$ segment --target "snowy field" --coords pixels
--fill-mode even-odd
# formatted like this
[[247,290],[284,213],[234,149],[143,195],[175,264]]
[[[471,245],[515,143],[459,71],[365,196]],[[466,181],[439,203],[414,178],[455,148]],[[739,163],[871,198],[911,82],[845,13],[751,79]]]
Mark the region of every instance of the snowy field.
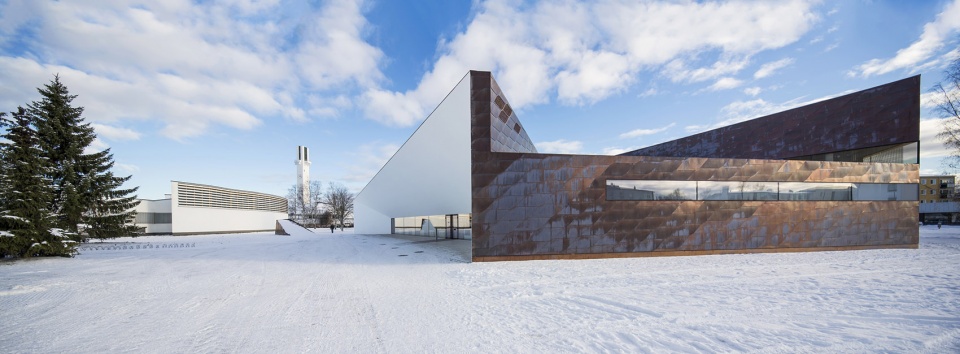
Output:
[[175,237],[143,237],[87,246],[75,259],[36,259],[0,262],[0,353],[40,352],[271,353],[314,352],[336,353],[505,352],[907,352],[960,353],[960,227],[923,226],[920,249],[589,260],[469,263],[469,241],[358,235],[327,230],[283,236],[252,234]]

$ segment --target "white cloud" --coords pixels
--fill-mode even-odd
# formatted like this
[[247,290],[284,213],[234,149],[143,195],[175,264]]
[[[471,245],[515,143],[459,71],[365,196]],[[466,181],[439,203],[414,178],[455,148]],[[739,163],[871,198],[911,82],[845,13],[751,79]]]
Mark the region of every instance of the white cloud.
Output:
[[368,118],[378,121],[386,125],[397,126],[409,126],[425,118],[425,114],[424,105],[419,104],[417,99],[412,97],[416,95],[415,91],[403,93],[377,89],[371,89],[364,94],[363,98],[365,113]]
[[638,147],[633,146],[631,147],[622,148],[614,147],[609,147],[603,148],[602,154],[605,155],[620,155],[620,154],[638,149]]
[[654,87],[652,87],[648,89],[640,94],[639,97],[648,97],[653,96],[659,93],[659,91]]
[[361,146],[352,153],[354,163],[347,167],[347,175],[342,178],[351,186],[362,186],[370,181],[399,149],[400,145],[390,143],[372,142]]
[[950,118],[945,119],[925,119],[920,121],[920,150],[921,158],[929,158],[950,156],[952,152],[936,137],[941,130],[942,125]]
[[[943,96],[945,92],[933,91],[920,94],[920,107],[928,109],[936,109],[941,102],[946,102],[948,99]],[[960,90],[956,87],[951,87],[948,85],[943,86],[946,90],[945,94],[949,97],[949,101],[956,102],[960,102]]]
[[618,135],[622,139],[636,138],[638,137],[656,134],[663,132],[671,128],[677,124],[673,123],[663,127],[652,129],[638,129],[625,133]]
[[36,99],[28,94],[58,71],[77,94],[90,121],[115,125],[124,120],[149,120],[162,122],[161,134],[174,139],[197,137],[217,128],[252,129],[276,118],[298,121],[337,116],[343,109],[360,108],[368,118],[390,125],[409,126],[418,123],[470,69],[492,71],[515,109],[555,100],[571,105],[590,104],[623,92],[636,84],[640,71],[660,72],[666,63],[690,64],[673,74],[684,82],[716,80],[736,74],[760,51],[779,48],[799,40],[817,20],[812,8],[815,0],[750,3],[656,3],[621,1],[590,3],[544,1],[528,5],[509,0],[478,1],[469,23],[453,36],[439,42],[436,59],[413,90],[388,90],[381,67],[389,59],[363,37],[371,30],[363,11],[370,6],[365,0],[342,0],[313,5],[303,2],[257,1],[201,2],[175,1],[146,3],[129,0],[102,2],[48,2],[9,0],[0,8],[0,44],[5,44],[30,25],[29,55],[0,57],[0,83],[0,103],[12,106]]
[[957,59],[960,58],[960,47],[958,47],[924,63],[913,68],[912,67],[912,72],[920,72],[940,70],[948,66]]
[[700,82],[715,79],[722,76],[737,73],[749,64],[749,60],[745,58],[722,60],[715,62],[712,66],[703,68],[692,69],[687,69],[683,61],[679,59],[669,62],[665,67],[666,75],[670,77],[673,82]]
[[320,12],[316,18],[304,23],[300,33],[308,37],[298,49],[294,60],[298,69],[297,75],[305,78],[311,87],[323,89],[343,83],[353,83],[369,88],[383,79],[382,73],[377,68],[383,56],[382,51],[366,42],[362,38],[362,33],[367,26],[367,22],[362,13],[362,1],[332,1],[327,3],[327,7]]
[[823,52],[828,52],[833,50],[834,49],[838,48],[840,44],[839,41],[838,41],[824,48]]
[[752,96],[756,96],[762,92],[762,88],[758,87],[749,87],[749,88],[742,89],[744,93],[749,95]]
[[103,141],[103,140],[99,138],[95,138],[91,143],[91,144],[84,149],[84,154],[89,154],[106,150],[110,146]]
[[140,133],[130,129],[110,126],[101,124],[94,123],[90,125],[95,129],[95,131],[98,137],[103,137],[112,140],[137,140],[141,137]]
[[632,76],[628,59],[623,56],[608,52],[587,52],[578,63],[572,64],[578,69],[574,71],[561,71],[557,76],[557,84],[558,98],[562,101],[570,103],[594,102],[623,90],[634,81]]
[[369,26],[363,15],[364,0],[331,1],[317,7],[298,2],[281,4],[277,1],[189,2],[140,2],[120,0],[109,2],[41,2],[11,0],[0,9],[0,44],[14,37],[22,26],[30,26],[29,56],[0,56],[0,82],[9,83],[0,88],[0,104],[21,104],[34,100],[34,88],[49,81],[54,73],[60,73],[62,80],[78,97],[75,103],[86,107],[85,117],[92,122],[115,122],[125,120],[155,120],[164,123],[161,133],[170,138],[181,139],[199,136],[216,127],[252,129],[267,119],[283,118],[299,121],[335,115],[343,106],[332,104],[341,95],[375,86],[384,79],[379,67],[384,58],[382,52],[365,41],[362,36]]
[[825,96],[810,100],[805,100],[801,97],[780,103],[772,103],[761,99],[757,99],[746,101],[735,101],[721,108],[724,119],[712,124],[700,125],[693,125],[683,128],[690,133],[695,133],[714,129],[738,123],[755,118],[807,105],[829,99],[853,92],[849,90],[838,94]]
[[960,0],[954,0],[953,2],[945,6],[944,10],[938,14],[934,21],[926,23],[920,38],[909,46],[898,50],[894,57],[886,60],[878,59],[872,59],[856,67],[847,74],[851,76],[857,76],[866,77],[888,73],[896,70],[915,67],[936,54],[944,46],[944,42],[949,41],[960,29]]
[[936,102],[937,96],[941,93],[937,92],[925,92],[920,95],[920,107],[929,109],[936,107]]
[[141,171],[140,170],[139,166],[131,164],[117,163],[115,163],[114,166],[117,169],[125,173],[131,174],[137,172]]
[[542,142],[534,143],[538,151],[544,153],[567,154],[572,154],[579,153],[582,149],[582,143],[579,141],[569,141],[561,139],[554,141]]
[[773,74],[778,70],[783,68],[793,63],[795,59],[789,58],[785,58],[773,62],[767,63],[761,66],[754,74],[754,78],[758,79],[767,77]]
[[712,91],[716,91],[730,89],[738,87],[742,85],[743,81],[733,78],[729,77],[725,77],[720,79],[706,89]]
[[[417,123],[468,70],[491,70],[515,109],[555,99],[566,104],[589,104],[622,92],[635,83],[638,73],[643,70],[658,72],[668,63],[667,76],[684,83],[712,80],[735,74],[745,66],[753,54],[765,50],[783,47],[800,39],[818,18],[812,11],[813,1],[699,3],[693,2],[655,2],[611,1],[594,3],[556,2],[545,1],[526,6],[507,0],[491,0],[478,3],[472,21],[449,40],[440,43],[438,56],[429,72],[422,76],[416,88],[400,92],[368,89],[363,105],[367,117],[388,124],[405,126]],[[686,62],[699,55],[714,63],[708,67],[688,69]],[[727,78],[717,88],[735,84]]]

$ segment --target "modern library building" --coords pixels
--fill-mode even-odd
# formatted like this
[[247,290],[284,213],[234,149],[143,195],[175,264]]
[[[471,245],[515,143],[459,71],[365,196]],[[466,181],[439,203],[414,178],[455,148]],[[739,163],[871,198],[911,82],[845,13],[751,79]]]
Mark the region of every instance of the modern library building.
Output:
[[551,154],[539,153],[490,72],[471,71],[460,81],[417,130],[358,195],[355,202],[356,233],[394,233],[471,239],[473,261],[624,257],[918,247],[919,117],[920,77],[917,76],[615,156]]

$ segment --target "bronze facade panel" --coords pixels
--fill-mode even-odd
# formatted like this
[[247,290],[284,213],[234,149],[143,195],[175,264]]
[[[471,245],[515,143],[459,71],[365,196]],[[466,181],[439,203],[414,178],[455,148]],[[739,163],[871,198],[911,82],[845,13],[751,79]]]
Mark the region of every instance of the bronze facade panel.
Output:
[[[841,168],[862,163],[727,159],[684,159],[649,157],[582,156],[477,152],[479,160],[500,161],[495,164],[475,164],[475,176],[489,176],[474,185],[474,196],[484,199],[473,206],[474,257],[521,256],[552,254],[733,250],[743,249],[917,245],[918,201],[607,201],[605,187],[607,179],[670,180],[695,180],[697,175],[716,181],[785,181],[821,182],[840,181],[875,183],[917,183],[919,179],[918,165],[874,164],[860,168]],[[701,167],[693,172],[689,168],[697,165]]]
[[[619,255],[673,255],[809,249],[814,250],[914,247],[918,246],[918,201],[851,201],[697,200],[667,201],[607,200],[606,180],[901,183],[916,184],[919,180],[918,164],[808,161],[765,159],[768,153],[747,153],[728,158],[682,157],[602,156],[538,154],[508,102],[489,73],[471,72],[471,143],[473,260],[615,257]],[[899,90],[918,83],[911,79],[889,84],[894,89],[866,91],[785,112],[783,137],[808,136],[815,133],[791,131],[789,126],[819,110],[840,106],[852,126],[867,134],[875,128],[861,111],[885,117],[897,117],[898,107],[906,109],[903,129],[917,141],[919,112],[911,110],[913,103],[898,106],[882,103],[884,97],[903,95]],[[847,146],[839,143],[846,128],[832,127],[816,148]],[[684,154],[694,151],[721,151],[720,146],[700,138],[682,142],[689,145]],[[739,126],[724,138],[742,149],[746,143],[737,134],[757,136],[756,131]],[[790,151],[806,154],[824,152],[789,147],[775,151],[775,155]],[[751,141],[744,151],[759,151],[767,148],[761,142]],[[886,132],[879,139],[890,142],[904,137]],[[881,106],[863,110],[857,105],[881,102]],[[724,132],[712,131],[703,136],[722,137]],[[764,123],[765,135],[777,130]]]
[[872,88],[694,135],[625,153],[629,156],[706,157],[785,159],[835,152],[910,143],[919,141],[919,111],[920,75]]

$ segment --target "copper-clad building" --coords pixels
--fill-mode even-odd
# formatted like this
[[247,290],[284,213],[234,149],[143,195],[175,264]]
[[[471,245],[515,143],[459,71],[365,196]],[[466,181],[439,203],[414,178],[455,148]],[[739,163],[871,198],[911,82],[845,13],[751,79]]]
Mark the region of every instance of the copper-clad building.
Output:
[[473,240],[473,261],[617,257],[918,247],[918,206],[919,76],[914,77],[615,156],[539,154],[490,72],[470,71],[357,197],[355,219],[358,233],[399,233]]

